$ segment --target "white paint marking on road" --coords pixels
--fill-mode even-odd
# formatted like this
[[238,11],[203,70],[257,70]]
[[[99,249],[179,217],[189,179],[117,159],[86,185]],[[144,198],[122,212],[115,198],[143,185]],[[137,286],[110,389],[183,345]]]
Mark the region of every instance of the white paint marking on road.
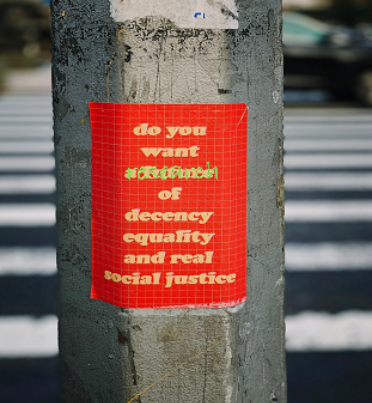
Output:
[[286,115],[283,122],[287,123],[318,124],[322,124],[326,125],[331,124],[340,124],[340,122],[350,124],[352,123],[355,126],[360,124],[371,123],[372,125],[372,115],[363,113],[355,113],[353,114],[348,111],[343,112],[345,113],[335,115],[335,114],[325,114],[305,115],[306,114],[299,115]]
[[123,22],[140,18],[151,17],[160,17],[163,19],[168,19],[180,28],[192,29],[197,28],[203,29],[207,28],[214,29],[238,29],[238,8],[235,0],[197,0],[196,2],[187,0],[127,0],[124,2],[121,0],[110,0],[110,10],[112,18],[117,22]]
[[21,95],[14,93],[3,93],[0,99],[0,110],[4,106],[9,105],[34,106],[36,105],[41,106],[48,106],[52,105],[52,98],[50,94],[43,94]]
[[372,152],[367,154],[308,154],[310,155],[302,154],[285,154],[284,159],[284,167],[291,169],[340,169],[345,168],[352,169],[372,168]]
[[51,175],[41,175],[35,176],[31,175],[27,176],[22,176],[11,175],[0,177],[0,194],[50,194],[56,191],[56,184],[55,177]]
[[44,157],[45,156],[41,157],[0,157],[0,171],[45,171],[45,172],[53,170],[55,167],[55,162],[54,157],[50,156]]
[[48,125],[38,126],[22,126],[16,125],[13,127],[8,125],[6,126],[0,126],[0,141],[19,140],[17,141],[35,139],[42,140],[53,139],[53,132],[52,127]]
[[318,139],[306,139],[286,140],[284,143],[284,147],[287,152],[308,151],[372,151],[372,139]]
[[334,314],[311,312],[303,312],[297,315],[286,316],[286,351],[295,352],[326,351],[360,351],[372,349],[372,312],[349,311],[338,314]]
[[46,109],[52,110],[52,100],[49,98],[44,98],[40,97],[40,99],[36,98],[30,99],[25,98],[7,97],[4,100],[4,97],[1,97],[0,102],[0,113],[9,109],[10,107],[14,109],[9,112],[14,113],[18,110],[14,110],[15,105],[17,107],[19,111],[27,113],[31,110],[35,109],[44,110],[48,110]]
[[333,271],[370,270],[372,269],[372,243],[317,243],[313,244],[287,243],[285,251],[286,270],[291,272],[302,271],[314,271],[318,270],[327,271]]
[[27,116],[31,115],[36,116],[49,116],[53,113],[51,104],[47,105],[42,105],[35,103],[36,104],[21,105],[17,104],[16,108],[14,104],[6,104],[0,103],[0,116],[13,116],[16,118],[19,116]]
[[0,226],[25,227],[52,226],[56,223],[55,214],[55,205],[48,203],[43,204],[0,204]]
[[325,124],[299,124],[284,124],[284,133],[286,138],[293,137],[307,137],[311,138],[318,137],[339,137],[343,136],[352,137],[357,139],[359,136],[372,137],[372,123],[358,124],[357,129],[354,124],[348,125],[347,123],[341,124],[323,125]]
[[13,358],[32,358],[51,357],[58,354],[58,338],[57,331],[58,321],[56,316],[52,315],[48,315],[38,319],[27,316],[20,316],[0,317],[0,359]]
[[[19,123],[35,123],[33,122],[40,123],[47,123],[51,125],[52,125],[52,116],[27,116],[21,115],[16,118],[16,122]],[[1,124],[8,123],[8,124],[14,122],[15,118],[14,116],[0,116],[0,122]]]
[[342,201],[335,200],[327,201],[321,201],[317,200],[313,201],[300,201],[287,201],[285,204],[285,218],[287,222],[368,222],[372,221],[372,201],[360,201],[362,200]]
[[[48,103],[41,103],[36,101],[34,102],[21,103],[19,102],[0,102],[0,115],[34,115],[34,114],[38,115],[42,114],[45,115],[49,115],[53,112],[51,99]],[[17,106],[15,109],[15,104]]]
[[54,247],[27,248],[19,247],[6,248],[2,247],[0,250],[0,275],[24,276],[35,275],[52,275],[56,273],[56,251]]
[[372,174],[363,172],[357,173],[348,173],[350,172],[342,173],[308,173],[300,172],[302,173],[289,172],[285,174],[285,189],[288,191],[368,191],[372,190]]
[[54,150],[54,145],[52,141],[34,141],[30,142],[18,141],[0,141],[0,154],[9,154],[13,153],[20,154],[33,154],[46,153],[51,154]]

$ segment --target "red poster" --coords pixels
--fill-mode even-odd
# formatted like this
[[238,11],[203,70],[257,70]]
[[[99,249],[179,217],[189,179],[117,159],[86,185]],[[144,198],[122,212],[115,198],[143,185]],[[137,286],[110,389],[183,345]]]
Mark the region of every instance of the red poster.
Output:
[[245,104],[216,105],[165,105],[90,103],[92,135],[92,297],[125,308],[210,308],[234,306],[244,301],[246,296],[247,144],[247,108]]

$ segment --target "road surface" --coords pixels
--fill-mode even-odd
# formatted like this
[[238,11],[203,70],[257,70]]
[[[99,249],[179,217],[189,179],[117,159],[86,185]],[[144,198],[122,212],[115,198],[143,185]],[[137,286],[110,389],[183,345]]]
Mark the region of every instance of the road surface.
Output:
[[[369,110],[338,108],[288,108],[285,121],[286,231],[286,302],[288,383],[289,403],[370,403],[369,377],[372,371],[372,115]],[[57,322],[57,279],[55,261],[56,232],[55,223],[55,177],[53,152],[51,99],[47,93],[11,93],[0,96],[0,403],[58,403],[59,390],[58,375]]]

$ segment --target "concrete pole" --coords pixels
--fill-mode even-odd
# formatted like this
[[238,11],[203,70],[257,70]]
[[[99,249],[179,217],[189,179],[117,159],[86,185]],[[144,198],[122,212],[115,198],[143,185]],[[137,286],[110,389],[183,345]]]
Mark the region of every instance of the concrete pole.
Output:
[[[52,0],[54,121],[58,186],[58,224],[59,232],[58,265],[61,285],[60,300],[60,345],[62,364],[63,401],[67,403],[123,403],[134,401],[145,403],[207,403],[261,403],[286,401],[283,305],[283,258],[282,97],[281,0],[208,0],[202,2],[224,14],[233,29],[223,29],[223,23],[216,21],[214,29],[179,29],[184,24],[172,10],[191,1],[169,0],[148,0],[145,8],[142,1],[96,0]],[[88,103],[109,101],[121,103],[201,104],[206,103],[246,103],[249,108],[249,135],[248,180],[249,188],[247,301],[238,307],[224,309],[197,309],[127,310],[90,298],[91,274],[91,137]],[[233,16],[237,7],[239,11],[238,24]],[[134,2],[139,6],[132,14]]]

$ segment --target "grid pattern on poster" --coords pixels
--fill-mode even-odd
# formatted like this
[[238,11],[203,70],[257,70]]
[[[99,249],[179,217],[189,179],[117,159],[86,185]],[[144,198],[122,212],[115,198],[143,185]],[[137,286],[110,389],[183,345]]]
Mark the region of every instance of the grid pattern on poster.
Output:
[[[163,105],[90,103],[92,135],[92,297],[121,307],[132,308],[178,308],[235,306],[246,299],[247,179],[247,108],[245,104],[214,105]],[[179,198],[163,200],[160,193],[178,188]],[[154,178],[159,171],[164,168],[162,178]],[[186,169],[190,170],[188,179],[182,171]],[[200,213],[210,218],[204,223]],[[152,172],[140,167],[155,167]]]

